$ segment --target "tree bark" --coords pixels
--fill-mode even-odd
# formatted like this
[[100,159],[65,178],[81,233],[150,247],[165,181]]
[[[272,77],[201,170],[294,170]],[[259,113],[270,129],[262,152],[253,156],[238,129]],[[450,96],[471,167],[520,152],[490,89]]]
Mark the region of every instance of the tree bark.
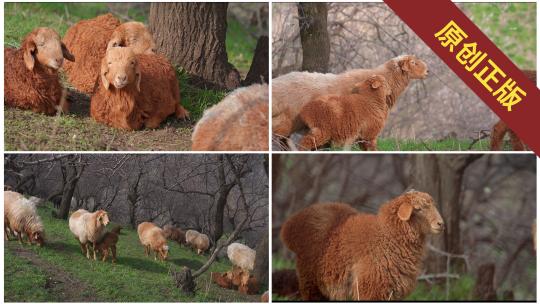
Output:
[[269,56],[268,49],[269,45],[268,36],[263,35],[258,39],[250,69],[246,77],[242,82],[243,85],[246,86],[256,83],[269,83]]
[[497,296],[496,291],[494,287],[495,265],[496,264],[490,263],[486,264],[482,264],[478,269],[477,273],[477,277],[474,288],[473,293],[473,300],[492,301],[497,301]]
[[153,2],[150,7],[149,26],[155,40],[159,53],[165,54],[173,64],[181,66],[199,85],[229,89],[234,89],[240,85],[240,74],[228,61],[225,42],[227,27],[227,3],[163,3]]
[[[65,163],[63,159],[61,166],[64,166],[66,174],[66,183],[63,188],[62,198],[56,217],[62,219],[67,219],[68,217],[71,204],[72,197],[78,182],[84,170],[85,165],[81,164],[82,157],[74,155],[70,157],[65,161]],[[75,159],[78,158],[78,160]]]
[[256,256],[253,273],[254,277],[261,283],[268,282],[268,276],[269,256],[268,251],[269,247],[268,240],[268,236],[266,233],[263,238],[259,243],[255,249],[256,251]]
[[327,28],[327,17],[328,9],[326,3],[306,3],[302,2],[298,4],[298,10],[301,42],[303,54],[302,69],[303,71],[327,73],[328,71],[329,60],[330,54],[330,41]]

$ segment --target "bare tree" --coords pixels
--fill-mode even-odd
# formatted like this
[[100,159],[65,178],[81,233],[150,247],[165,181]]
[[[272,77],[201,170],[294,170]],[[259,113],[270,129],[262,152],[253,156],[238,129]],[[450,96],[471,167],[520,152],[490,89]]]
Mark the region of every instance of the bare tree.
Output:
[[300,35],[302,46],[302,52],[303,56],[302,65],[302,70],[312,72],[320,72],[324,73],[328,72],[328,68],[330,53],[330,41],[327,29],[327,17],[328,11],[326,3],[314,3],[300,2],[298,5],[298,10],[300,30]]

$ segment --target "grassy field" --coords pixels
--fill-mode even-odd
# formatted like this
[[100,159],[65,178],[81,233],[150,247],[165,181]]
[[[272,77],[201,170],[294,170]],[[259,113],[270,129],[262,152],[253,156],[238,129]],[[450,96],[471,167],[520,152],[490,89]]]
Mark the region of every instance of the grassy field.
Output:
[[113,265],[110,261],[106,262],[88,260],[83,256],[77,242],[69,230],[67,221],[52,218],[51,214],[52,208],[47,206],[38,209],[45,226],[47,244],[43,247],[21,245],[15,240],[5,242],[4,271],[4,300],[10,302],[68,301],[83,302],[91,301],[108,302],[163,302],[186,302],[203,301],[207,302],[226,301],[249,302],[258,301],[259,295],[248,296],[235,291],[221,288],[210,282],[210,272],[230,270],[231,266],[228,260],[224,259],[214,263],[206,273],[197,279],[198,290],[194,296],[190,297],[183,294],[174,285],[171,277],[168,273],[169,269],[177,270],[184,265],[196,270],[206,262],[208,256],[199,256],[186,247],[181,247],[177,243],[169,242],[170,250],[169,259],[164,262],[156,261],[151,257],[146,257],[135,230],[123,229],[117,246],[118,256],[117,264]]
[[[60,117],[52,117],[4,107],[5,129],[4,140],[6,150],[40,150],[44,151],[59,150],[73,151],[78,150],[189,150],[191,145],[191,134],[194,124],[202,115],[205,109],[220,101],[228,92],[222,91],[200,89],[190,84],[189,77],[179,68],[178,75],[182,105],[191,112],[191,121],[179,121],[171,117],[156,130],[126,131],[118,130],[96,123],[89,115],[89,97],[71,90],[69,98],[72,102],[71,113]],[[4,46],[18,47],[23,37],[34,28],[42,26],[53,28],[62,36],[70,26],[80,20],[91,18],[107,12],[121,4],[91,3],[5,3],[4,8]],[[256,42],[254,38],[249,34],[250,30],[244,27],[235,19],[230,19],[228,25],[226,45],[230,62],[244,75],[248,72]],[[137,4],[124,4],[122,8],[122,16],[134,20],[146,22],[146,12]],[[71,89],[69,83],[64,84]]]

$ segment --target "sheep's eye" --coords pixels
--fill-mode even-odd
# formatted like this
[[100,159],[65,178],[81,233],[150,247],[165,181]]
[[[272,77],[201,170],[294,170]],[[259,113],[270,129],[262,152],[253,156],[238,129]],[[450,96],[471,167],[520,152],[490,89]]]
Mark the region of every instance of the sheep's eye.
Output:
[[112,63],[113,62],[108,62],[108,65],[111,65]]
[[135,65],[135,61],[131,61],[131,65]]

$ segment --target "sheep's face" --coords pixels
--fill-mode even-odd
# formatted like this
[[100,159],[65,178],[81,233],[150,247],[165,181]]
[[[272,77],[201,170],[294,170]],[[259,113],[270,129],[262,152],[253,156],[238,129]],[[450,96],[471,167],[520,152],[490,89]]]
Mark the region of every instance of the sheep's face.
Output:
[[429,72],[427,64],[413,55],[405,55],[397,58],[397,62],[402,71],[408,74],[410,78],[415,79],[422,79],[426,78]]
[[64,57],[65,58],[70,61],[74,61],[74,57],[62,42],[60,37],[54,30],[47,28],[38,28],[31,32],[25,39],[22,47],[24,50],[23,56],[26,67],[30,70],[33,70],[36,59],[40,65],[56,70],[62,66]]
[[107,50],[114,47],[130,47],[135,54],[152,54],[156,52],[156,46],[152,34],[148,30],[145,25],[139,22],[126,22],[118,27],[113,33],[107,46]]
[[103,85],[108,90],[111,83],[116,89],[121,89],[131,84],[135,85],[138,91],[140,91],[141,74],[139,68],[136,56],[130,48],[122,47],[114,47],[107,51],[101,66],[101,78]]
[[401,204],[398,210],[398,216],[401,221],[413,221],[420,226],[423,232],[437,234],[443,231],[444,227],[444,222],[436,207],[432,197],[427,193],[415,191],[410,191],[403,195],[402,195],[400,200]]
[[163,245],[159,253],[161,261],[162,260],[166,260],[168,257],[169,249],[168,245]]
[[103,210],[98,210],[97,212],[96,219],[98,226],[106,226],[109,222],[109,220],[107,212]]
[[381,75],[372,75],[364,81],[356,84],[352,91],[353,94],[357,94],[362,92],[371,91],[375,91],[383,97],[385,97],[391,94],[391,89],[385,77]]
[[39,231],[34,231],[31,236],[32,240],[33,243],[37,243],[39,247],[42,247],[44,244],[44,236],[43,232]]

